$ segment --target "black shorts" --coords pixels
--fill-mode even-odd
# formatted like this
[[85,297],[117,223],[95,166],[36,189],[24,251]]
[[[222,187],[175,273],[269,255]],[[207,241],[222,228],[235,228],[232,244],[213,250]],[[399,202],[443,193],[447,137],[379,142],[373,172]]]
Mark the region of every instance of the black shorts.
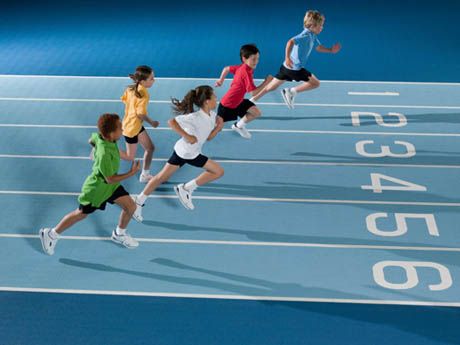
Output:
[[278,73],[275,77],[276,79],[286,81],[301,81],[308,82],[312,74],[311,72],[303,68],[299,70],[292,70],[287,68],[283,65],[282,64]]
[[145,131],[145,128],[142,126],[141,130],[139,132],[136,136],[132,137],[130,137],[124,136],[126,143],[131,144],[137,144],[138,142],[138,135],[144,131]]
[[108,201],[110,204],[114,204],[115,200],[119,198],[130,194],[126,191],[122,185],[120,185],[108,199],[102,203],[99,207],[95,207],[90,204],[86,205],[79,205],[79,209],[81,210],[83,214],[90,214],[96,211],[97,210],[105,210],[106,204]]
[[239,116],[240,117],[244,117],[247,113],[249,111],[247,110],[256,105],[254,103],[247,99],[245,99],[234,109],[226,107],[221,104],[219,104],[217,115],[223,118],[224,122],[233,121],[237,120]]
[[188,164],[197,167],[202,168],[207,162],[209,158],[201,154],[199,154],[196,158],[192,159],[184,159],[178,156],[176,152],[174,151],[168,161],[169,164],[178,166],[182,167],[184,164]]

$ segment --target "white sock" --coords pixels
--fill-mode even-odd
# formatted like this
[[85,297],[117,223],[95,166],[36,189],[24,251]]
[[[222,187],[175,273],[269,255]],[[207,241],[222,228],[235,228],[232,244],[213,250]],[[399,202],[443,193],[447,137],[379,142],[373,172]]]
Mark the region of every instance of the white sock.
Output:
[[237,123],[236,125],[238,128],[242,128],[245,127],[246,123],[243,119],[245,118],[241,118]]
[[50,238],[54,240],[57,240],[59,238],[59,234],[56,232],[55,228],[52,228],[50,232],[49,233]]
[[185,184],[184,187],[187,191],[192,192],[198,187],[198,186],[195,179],[194,179],[190,181]]
[[293,86],[291,89],[290,87],[290,91],[294,96],[298,93],[297,92]]
[[121,236],[125,234],[126,230],[127,229],[123,229],[118,226],[117,225],[116,231],[115,229],[116,235]]
[[142,193],[138,195],[136,199],[136,203],[139,205],[144,205],[145,202],[148,197],[149,196],[145,195],[142,191]]
[[142,173],[142,175],[149,175],[150,173],[150,169],[144,170],[143,168]]

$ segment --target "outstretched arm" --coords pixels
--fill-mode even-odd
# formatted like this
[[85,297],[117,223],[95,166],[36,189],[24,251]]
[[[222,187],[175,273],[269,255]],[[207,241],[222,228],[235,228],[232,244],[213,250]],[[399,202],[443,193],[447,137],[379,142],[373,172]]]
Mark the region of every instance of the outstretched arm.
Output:
[[216,124],[214,128],[209,135],[207,139],[207,141],[209,141],[213,139],[222,129],[224,125],[224,121],[223,121],[222,117],[218,116],[216,118]]
[[140,167],[140,162],[135,160],[132,164],[130,171],[124,174],[117,174],[112,176],[106,177],[105,178],[108,184],[114,184],[122,181],[134,175],[139,171]]
[[152,120],[148,115],[144,115],[140,114],[142,115],[137,115],[137,116],[139,119],[148,123],[154,128],[158,127],[160,122]]
[[323,53],[332,53],[334,54],[340,51],[341,49],[341,45],[340,43],[336,43],[330,48],[328,48],[322,45],[317,46],[316,51]]
[[255,89],[251,92],[251,95],[254,96],[258,95],[273,79],[273,77],[272,75],[268,75],[262,83]]
[[223,82],[224,82],[225,78],[228,74],[230,72],[230,68],[231,67],[227,66],[225,67],[224,67],[221,73],[220,78],[216,81],[215,86],[218,87],[222,86]]
[[197,142],[197,138],[194,136],[189,134],[185,131],[184,130],[174,118],[173,118],[168,121],[168,124],[171,128],[188,142],[191,144],[195,144]]

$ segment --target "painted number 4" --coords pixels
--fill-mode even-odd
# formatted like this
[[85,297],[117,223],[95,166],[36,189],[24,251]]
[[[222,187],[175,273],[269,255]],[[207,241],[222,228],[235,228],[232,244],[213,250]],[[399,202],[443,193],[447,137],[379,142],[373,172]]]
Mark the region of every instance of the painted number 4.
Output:
[[[367,190],[371,190],[375,193],[381,193],[385,190],[402,191],[427,191],[427,187],[420,185],[393,177],[382,174],[376,173],[371,173],[371,185],[365,185],[361,186],[362,189]],[[395,185],[382,185],[382,179],[393,183]]]

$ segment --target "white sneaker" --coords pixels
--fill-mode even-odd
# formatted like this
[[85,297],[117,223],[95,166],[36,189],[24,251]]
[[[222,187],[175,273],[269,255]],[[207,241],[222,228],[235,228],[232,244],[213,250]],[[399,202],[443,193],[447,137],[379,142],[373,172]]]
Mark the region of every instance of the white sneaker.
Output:
[[144,222],[143,221],[142,210],[142,207],[145,205],[140,205],[137,201],[137,196],[131,196],[136,205],[136,209],[132,216],[133,219],[140,223]]
[[49,228],[43,228],[39,230],[39,235],[44,252],[49,255],[53,255],[54,253],[54,249],[58,240],[59,239],[53,239],[49,236],[49,232],[53,229]]
[[139,245],[138,241],[131,237],[130,235],[127,231],[122,235],[117,235],[115,229],[112,233],[111,240],[116,243],[120,244],[126,247],[126,248],[133,249],[138,247]]
[[281,90],[282,95],[285,102],[289,109],[293,109],[294,107],[294,103],[295,95],[291,92],[289,88],[286,88]]
[[140,183],[148,183],[153,176],[149,174],[141,174],[139,178]]
[[181,184],[174,186],[174,190],[179,199],[182,204],[186,209],[193,210],[194,208],[192,201],[191,193],[184,188],[184,184]]
[[251,135],[248,130],[244,127],[237,127],[236,123],[234,123],[231,128],[239,134],[240,134],[240,136],[246,139],[250,139],[251,137]]

